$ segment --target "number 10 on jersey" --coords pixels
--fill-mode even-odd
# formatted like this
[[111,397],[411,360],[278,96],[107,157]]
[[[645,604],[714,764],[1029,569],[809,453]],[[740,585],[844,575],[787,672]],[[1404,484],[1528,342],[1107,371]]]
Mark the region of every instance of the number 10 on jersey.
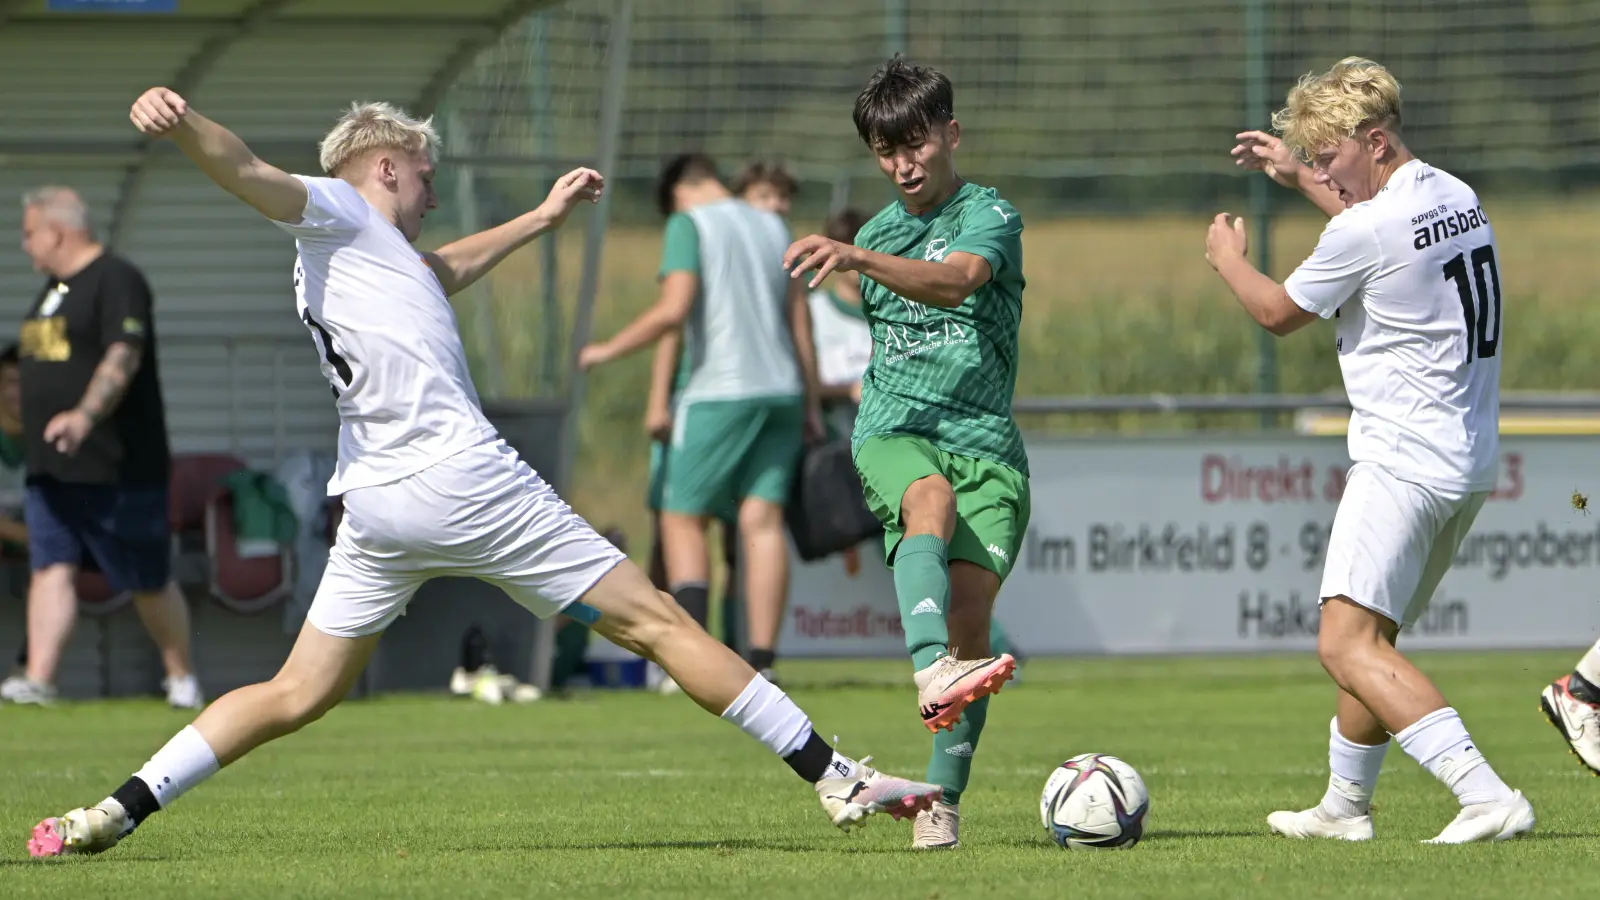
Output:
[[1483,245],[1470,253],[1471,270],[1469,274],[1466,254],[1458,254],[1443,266],[1443,277],[1455,283],[1464,314],[1466,331],[1466,362],[1471,363],[1475,357],[1481,359],[1494,357],[1497,352],[1501,329],[1501,292],[1493,245]]

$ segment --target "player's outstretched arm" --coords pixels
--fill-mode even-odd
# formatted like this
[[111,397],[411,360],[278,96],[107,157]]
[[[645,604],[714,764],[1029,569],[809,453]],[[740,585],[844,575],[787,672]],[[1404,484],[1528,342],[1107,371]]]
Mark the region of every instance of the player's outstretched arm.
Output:
[[1325,185],[1316,185],[1311,170],[1299,160],[1281,139],[1260,131],[1245,131],[1235,136],[1240,142],[1231,151],[1236,165],[1244,169],[1263,172],[1279,185],[1298,191],[1331,218],[1341,213],[1344,207],[1336,192]]
[[700,289],[700,277],[693,272],[682,270],[667,273],[662,280],[658,301],[608,340],[591,344],[579,351],[578,368],[585,370],[632,354],[656,341],[669,331],[679,329],[688,318]]
[[863,249],[813,234],[792,243],[785,254],[784,266],[792,279],[814,269],[816,273],[806,284],[813,288],[834,271],[856,271],[884,286],[902,298],[927,305],[948,308],[960,307],[963,301],[991,278],[990,263],[980,255],[952,251],[939,262],[908,259]]
[[426,255],[430,265],[439,279],[447,295],[452,295],[471,285],[497,265],[508,255],[537,237],[560,226],[580,202],[598,202],[604,187],[604,178],[592,169],[578,168],[558,179],[544,202],[537,208],[501,225],[458,240]]
[[1284,336],[1298,330],[1318,318],[1316,314],[1301,308],[1290,296],[1284,286],[1257,270],[1246,258],[1247,242],[1243,218],[1235,218],[1230,226],[1227,213],[1221,213],[1211,222],[1206,241],[1206,258],[1228,285],[1248,314],[1260,325],[1274,335]]
[[678,329],[670,329],[657,340],[652,361],[651,376],[644,423],[646,432],[654,440],[666,441],[670,436],[673,420],[671,404],[673,384],[678,367],[682,343],[682,332]]
[[308,198],[306,187],[298,179],[258,159],[240,138],[227,129],[192,110],[181,96],[166,88],[156,87],[148,90],[137,99],[130,112],[130,119],[141,132],[151,137],[165,137],[171,140],[214,182],[271,219],[290,224],[300,223]]

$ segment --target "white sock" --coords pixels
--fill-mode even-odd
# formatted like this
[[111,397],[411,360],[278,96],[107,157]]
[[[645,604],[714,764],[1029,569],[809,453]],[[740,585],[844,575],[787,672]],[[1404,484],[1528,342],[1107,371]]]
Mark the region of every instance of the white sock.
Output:
[[1455,710],[1447,707],[1428,714],[1394,736],[1405,752],[1451,789],[1463,806],[1506,799],[1514,794],[1492,769],[1477,749]]
[[731,722],[779,756],[786,757],[804,747],[813,730],[810,720],[784,692],[757,674],[720,717]]
[[1336,716],[1330,723],[1330,776],[1327,791],[1320,804],[1323,811],[1337,818],[1354,818],[1368,814],[1378,778],[1390,741],[1371,746],[1356,744],[1343,737],[1338,731],[1338,720]]
[[1586,653],[1576,666],[1576,672],[1593,685],[1600,686],[1600,640]]
[[218,771],[219,765],[216,755],[197,730],[192,725],[184,728],[156,753],[134,776],[145,783],[163,809],[184,793]]

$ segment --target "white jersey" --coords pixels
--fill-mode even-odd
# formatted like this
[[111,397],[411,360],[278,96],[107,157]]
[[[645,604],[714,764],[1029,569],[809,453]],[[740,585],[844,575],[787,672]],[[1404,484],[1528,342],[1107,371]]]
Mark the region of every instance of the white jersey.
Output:
[[348,183],[338,179],[296,176],[305,184],[309,196],[300,224],[275,223],[296,237],[295,283],[299,316],[313,334],[324,375],[332,385],[340,418],[337,467],[327,489],[330,495],[400,480],[466,449],[495,439],[496,431],[483,414],[470,374],[453,309],[436,275],[418,251]]
[[851,385],[861,381],[872,356],[873,344],[870,327],[858,305],[853,311],[841,308],[842,304],[826,289],[817,289],[808,294],[819,382],[825,386]]
[[1495,485],[1498,453],[1501,310],[1501,283],[1492,228],[1474,191],[1462,181],[1415,159],[1401,166],[1373,199],[1348,208],[1329,222],[1314,252],[1284,283],[1297,305],[1324,318],[1337,317],[1336,344],[1347,395],[1353,409],[1347,440],[1351,460],[1379,465],[1403,480],[1458,491],[1491,490]]

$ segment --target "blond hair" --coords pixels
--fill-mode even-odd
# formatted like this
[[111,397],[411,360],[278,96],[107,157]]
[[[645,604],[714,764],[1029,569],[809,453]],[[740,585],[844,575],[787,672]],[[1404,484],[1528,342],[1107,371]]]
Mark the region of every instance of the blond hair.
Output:
[[1289,93],[1286,107],[1273,114],[1272,127],[1281,134],[1285,144],[1303,160],[1308,160],[1315,153],[1352,137],[1363,126],[1379,126],[1398,131],[1401,123],[1400,84],[1387,69],[1372,60],[1352,56],[1341,60],[1323,74],[1307,73]]
[[440,140],[432,124],[432,118],[418,120],[397,107],[385,102],[353,103],[350,108],[319,144],[321,168],[330,176],[337,176],[340,169],[353,160],[373,150],[398,150],[411,153],[425,152],[430,161],[436,161]]

